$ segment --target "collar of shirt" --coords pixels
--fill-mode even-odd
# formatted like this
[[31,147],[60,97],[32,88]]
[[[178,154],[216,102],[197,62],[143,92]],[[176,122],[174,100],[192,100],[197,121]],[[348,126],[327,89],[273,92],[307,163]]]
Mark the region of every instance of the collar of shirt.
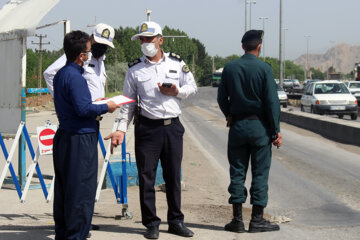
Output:
[[106,58],[105,54],[98,58],[99,59],[94,58],[91,52],[89,52],[88,59],[85,63],[84,61],[84,65],[91,63],[89,62],[93,62],[95,61],[100,63],[101,62],[105,60]]
[[73,62],[69,61],[67,61],[66,64],[67,67],[68,65],[71,66],[77,70],[82,74],[84,73],[84,71],[83,67]]
[[245,53],[242,57],[247,58],[258,58],[253,54],[249,53]]

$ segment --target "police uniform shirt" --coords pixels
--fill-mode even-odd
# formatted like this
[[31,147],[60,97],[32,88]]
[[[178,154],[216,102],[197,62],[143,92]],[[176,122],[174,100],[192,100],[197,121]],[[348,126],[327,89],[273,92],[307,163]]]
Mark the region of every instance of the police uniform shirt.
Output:
[[[162,59],[158,62],[152,62],[144,56],[137,62],[128,69],[124,83],[123,95],[136,100],[138,95],[140,100],[141,115],[151,119],[165,119],[178,117],[181,113],[180,104],[181,99],[185,99],[191,95],[195,94],[197,90],[196,82],[193,75],[183,61],[178,57],[171,57],[169,53],[164,53]],[[133,103],[122,106],[119,117],[120,121],[117,129],[125,132],[134,115],[136,103]],[[175,84],[179,91],[177,96],[168,96],[161,93],[158,86],[158,83],[162,84],[163,82]]]
[[[87,82],[91,95],[92,102],[93,101],[99,98],[103,98],[105,95],[105,84],[107,75],[106,75],[104,62],[105,58],[105,55],[101,56],[98,60],[92,56],[91,52],[89,52],[89,56],[88,61],[84,62],[84,73],[83,75]],[[53,79],[58,70],[65,66],[66,62],[66,55],[64,54],[52,64],[44,71],[44,78],[46,82],[48,89],[53,97]]]

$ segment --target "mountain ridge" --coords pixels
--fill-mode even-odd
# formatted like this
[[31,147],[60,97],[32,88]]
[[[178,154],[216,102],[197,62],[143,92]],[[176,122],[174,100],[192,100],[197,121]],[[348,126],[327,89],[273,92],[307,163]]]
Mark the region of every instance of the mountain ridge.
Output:
[[[337,72],[341,72],[347,74],[354,70],[355,63],[360,63],[360,46],[349,45],[345,43],[341,43],[329,49],[326,53],[322,54],[308,54],[308,66],[309,70],[312,67],[318,69],[322,72],[326,72],[329,67],[333,66]],[[294,60],[295,64],[305,67],[306,63],[306,54],[301,55],[301,56]]]

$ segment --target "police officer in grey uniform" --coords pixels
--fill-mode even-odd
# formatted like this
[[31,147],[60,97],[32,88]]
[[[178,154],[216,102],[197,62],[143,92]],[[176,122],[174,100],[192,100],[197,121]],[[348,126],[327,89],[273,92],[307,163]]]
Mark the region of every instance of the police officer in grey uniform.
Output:
[[228,122],[229,129],[228,150],[228,157],[230,165],[230,172],[231,182],[228,189],[230,196],[229,203],[233,205],[233,218],[231,222],[225,226],[225,230],[235,232],[245,232],[242,216],[242,203],[245,203],[247,196],[247,190],[245,186],[245,181],[249,162],[251,159],[251,165],[252,179],[250,191],[251,198],[250,202],[253,206],[251,220],[249,226],[249,232],[257,232],[274,231],[279,230],[279,226],[271,223],[263,218],[263,209],[267,206],[268,198],[268,180],[271,161],[271,143],[279,148],[282,143],[282,137],[280,131],[280,106],[275,82],[270,65],[261,61],[257,58],[260,52],[262,43],[263,31],[259,30],[251,30],[246,32],[242,39],[242,46],[246,53],[239,59],[231,62],[226,65],[222,74],[222,79],[218,91],[218,103]]
[[188,67],[177,54],[165,53],[161,48],[163,41],[161,26],[154,22],[143,22],[140,27],[139,33],[133,36],[132,40],[140,39],[143,56],[129,64],[129,68],[125,77],[123,94],[133,99],[139,99],[138,105],[129,103],[121,108],[119,117],[120,121],[117,130],[104,139],[112,139],[112,146],[116,146],[122,143],[127,128],[135,114],[135,150],[139,179],[139,185],[142,222],[147,229],[144,236],[149,239],[157,239],[159,235],[159,225],[161,220],[156,214],[154,185],[159,158],[163,169],[163,175],[166,185],[166,194],[168,205],[167,221],[169,225],[168,232],[174,234],[185,237],[191,237],[195,234],[184,225],[184,216],[181,210],[181,196],[180,173],[183,150],[183,140],[184,128],[179,119],[180,111],[180,101],[196,93],[197,87],[193,76]]

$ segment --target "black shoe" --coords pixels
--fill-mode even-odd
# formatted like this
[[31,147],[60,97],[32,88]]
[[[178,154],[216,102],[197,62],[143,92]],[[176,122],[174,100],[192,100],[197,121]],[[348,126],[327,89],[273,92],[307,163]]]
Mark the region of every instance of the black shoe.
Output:
[[91,224],[91,230],[99,230],[100,229],[99,225]]
[[157,226],[151,226],[153,227],[149,227],[144,235],[145,238],[150,239],[158,239],[159,237],[159,227]]
[[269,221],[264,219],[265,218],[253,218],[255,219],[251,219],[249,226],[249,232],[251,233],[262,232],[275,231],[279,231],[280,229],[279,225],[270,223]]
[[227,231],[239,233],[245,232],[245,229],[244,224],[242,220],[239,220],[235,218],[233,218],[231,222],[227,224],[226,224],[224,229]]
[[183,222],[179,222],[181,223],[173,224],[169,224],[168,232],[176,235],[186,237],[190,237],[194,236],[194,233],[189,229],[185,226]]
[[86,238],[91,238],[91,233],[89,232]]

